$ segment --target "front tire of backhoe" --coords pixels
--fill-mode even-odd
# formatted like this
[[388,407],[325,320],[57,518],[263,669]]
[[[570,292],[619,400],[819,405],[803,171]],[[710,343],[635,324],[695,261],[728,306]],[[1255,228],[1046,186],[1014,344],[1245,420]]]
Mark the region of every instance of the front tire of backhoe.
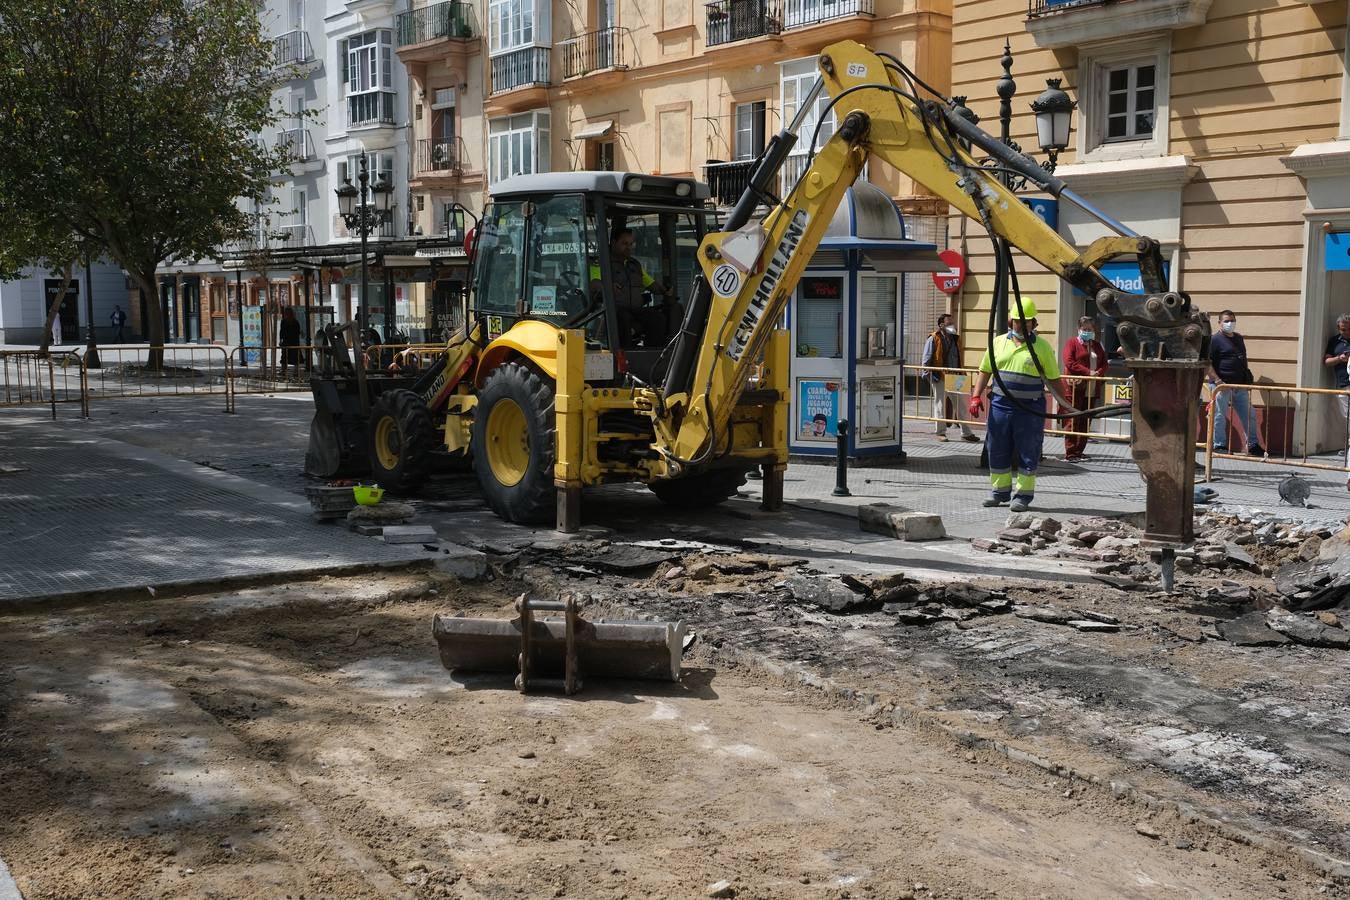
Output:
[[726,468],[675,479],[650,483],[649,488],[665,503],[676,508],[698,508],[716,505],[734,496],[748,478],[743,468]]
[[552,522],[556,508],[554,481],[555,445],[555,424],[554,387],[550,381],[520,363],[506,363],[491,373],[479,393],[471,435],[472,457],[485,500],[498,516],[513,523],[528,524]]
[[425,404],[416,393],[406,390],[393,390],[381,394],[372,405],[367,438],[368,454],[373,478],[383,487],[401,493],[413,492],[424,482],[430,470],[438,441],[435,425]]

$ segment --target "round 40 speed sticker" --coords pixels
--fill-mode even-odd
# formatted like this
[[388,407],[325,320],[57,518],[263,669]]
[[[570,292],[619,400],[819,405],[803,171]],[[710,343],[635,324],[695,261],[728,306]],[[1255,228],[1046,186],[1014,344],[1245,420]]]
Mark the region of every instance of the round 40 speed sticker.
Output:
[[741,283],[741,273],[731,265],[723,264],[714,271],[712,278],[712,287],[717,294],[723,296],[734,296],[739,290]]

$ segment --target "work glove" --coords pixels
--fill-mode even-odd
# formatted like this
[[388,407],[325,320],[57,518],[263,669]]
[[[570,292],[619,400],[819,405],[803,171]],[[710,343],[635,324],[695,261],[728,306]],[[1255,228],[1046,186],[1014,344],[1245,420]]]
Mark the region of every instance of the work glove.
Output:
[[984,402],[981,396],[977,395],[972,395],[969,400],[968,409],[971,419],[978,418],[984,407]]

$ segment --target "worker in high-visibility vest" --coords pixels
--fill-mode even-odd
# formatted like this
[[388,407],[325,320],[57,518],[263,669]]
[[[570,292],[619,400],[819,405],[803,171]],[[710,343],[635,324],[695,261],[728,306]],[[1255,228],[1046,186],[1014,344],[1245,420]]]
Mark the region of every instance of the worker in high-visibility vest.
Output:
[[[1018,512],[1028,509],[1034,497],[1037,467],[1041,457],[1045,422],[1045,390],[1049,391],[1065,413],[1077,412],[1063,395],[1054,345],[1036,335],[1037,309],[1030,299],[1014,298],[1006,334],[994,339],[992,360],[988,349],[980,362],[980,372],[969,401],[969,411],[973,420],[984,410],[984,394],[994,380],[987,424],[987,440],[991,494],[983,503],[989,507],[1010,504],[1011,511]],[[1014,451],[1017,455],[1018,472],[1014,491],[1012,467]],[[991,378],[996,367],[1003,385]]]

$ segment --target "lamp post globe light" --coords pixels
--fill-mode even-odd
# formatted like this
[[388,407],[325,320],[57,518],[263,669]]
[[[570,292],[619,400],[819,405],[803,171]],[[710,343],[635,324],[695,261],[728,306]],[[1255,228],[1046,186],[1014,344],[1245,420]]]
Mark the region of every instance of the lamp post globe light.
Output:
[[1047,79],[1047,88],[1029,106],[1035,114],[1039,147],[1046,153],[1048,161],[1047,171],[1053,172],[1057,162],[1058,154],[1068,147],[1072,113],[1077,105],[1061,87],[1061,78]]
[[361,270],[361,291],[358,316],[359,332],[355,348],[358,352],[369,328],[368,313],[369,290],[367,244],[369,235],[382,225],[389,216],[389,200],[394,189],[387,179],[377,178],[372,185],[367,154],[363,151],[360,157],[358,177],[359,188],[348,177],[335,191],[344,223],[350,231],[356,231],[360,238]]

